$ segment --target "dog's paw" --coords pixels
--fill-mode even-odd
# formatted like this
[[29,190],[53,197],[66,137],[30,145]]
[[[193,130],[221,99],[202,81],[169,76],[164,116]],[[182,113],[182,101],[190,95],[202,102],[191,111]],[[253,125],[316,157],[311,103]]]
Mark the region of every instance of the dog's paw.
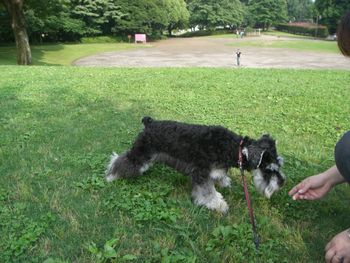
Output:
[[212,198],[209,202],[205,204],[209,209],[218,211],[219,212],[224,214],[228,212],[229,207],[225,200],[223,198],[221,194],[217,192],[214,198]]
[[222,199],[219,203],[216,209],[219,212],[225,214],[228,212],[229,208],[229,207],[225,200]]
[[106,180],[107,182],[111,182],[117,179],[118,177],[116,175],[108,174],[110,175],[106,176]]

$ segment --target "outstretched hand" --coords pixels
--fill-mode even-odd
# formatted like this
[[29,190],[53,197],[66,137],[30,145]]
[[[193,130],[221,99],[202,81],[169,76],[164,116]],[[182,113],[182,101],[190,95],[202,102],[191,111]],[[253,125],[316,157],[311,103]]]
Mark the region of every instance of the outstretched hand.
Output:
[[345,182],[344,178],[339,172],[336,166],[333,166],[326,171],[317,175],[311,176],[305,179],[301,182],[295,186],[289,191],[289,195],[293,197],[294,200],[314,200],[319,199],[326,195],[335,185]]
[[326,177],[321,174],[318,175],[312,176],[311,176],[305,179],[301,182],[295,186],[289,191],[289,195],[292,196],[293,200],[314,200],[319,199],[326,195],[331,189],[333,185],[329,182]]

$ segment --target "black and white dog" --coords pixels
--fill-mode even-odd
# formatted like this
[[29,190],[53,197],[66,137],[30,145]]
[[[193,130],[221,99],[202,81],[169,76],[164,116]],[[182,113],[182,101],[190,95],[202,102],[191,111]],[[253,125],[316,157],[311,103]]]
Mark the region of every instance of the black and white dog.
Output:
[[277,154],[275,141],[268,135],[263,135],[260,139],[256,140],[240,136],[223,127],[218,126],[193,125],[171,121],[157,121],[145,116],[142,120],[145,128],[138,136],[131,149],[119,155],[113,153],[106,171],[106,180],[110,182],[116,179],[141,175],[155,162],[163,163],[191,177],[192,181],[192,195],[195,204],[204,206],[224,213],[228,210],[228,206],[220,193],[216,191],[214,184],[216,182],[223,187],[230,187],[231,181],[227,174],[229,168],[238,166],[239,151],[242,151],[244,169],[252,172],[254,184],[258,190],[268,198],[283,185],[285,178],[280,169],[284,160]]

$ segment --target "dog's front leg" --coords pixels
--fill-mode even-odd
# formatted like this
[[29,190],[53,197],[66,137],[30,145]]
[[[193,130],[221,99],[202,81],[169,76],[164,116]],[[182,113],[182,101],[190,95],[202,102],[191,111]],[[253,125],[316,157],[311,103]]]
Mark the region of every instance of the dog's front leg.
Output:
[[223,168],[219,169],[212,169],[209,174],[210,178],[215,181],[217,181],[220,187],[230,187],[231,185],[231,179],[227,174],[228,170]]
[[208,179],[201,183],[199,183],[193,182],[192,196],[195,204],[200,205],[206,206],[208,209],[215,210],[222,213],[226,213],[227,212],[229,207],[221,194],[221,193],[217,192],[214,185],[214,181],[209,178]]

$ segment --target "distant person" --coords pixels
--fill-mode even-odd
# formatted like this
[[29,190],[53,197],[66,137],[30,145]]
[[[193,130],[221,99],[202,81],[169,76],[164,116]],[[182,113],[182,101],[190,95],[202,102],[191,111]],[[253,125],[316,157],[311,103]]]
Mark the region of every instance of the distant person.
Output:
[[241,53],[240,49],[237,49],[236,54],[237,66],[240,66],[240,61]]
[[244,34],[244,30],[243,29],[240,33],[241,38],[243,38]]
[[[289,195],[293,197],[294,200],[314,200],[319,199],[326,195],[332,188],[339,184],[346,183],[344,182],[350,183],[350,131],[347,131],[336,144],[334,152],[335,165],[322,173],[308,177],[291,189]],[[327,263],[350,263],[350,228],[339,233],[335,236],[332,239],[325,247],[325,259]],[[338,47],[344,55],[350,57],[350,11],[348,11],[342,19],[338,29]]]
[[238,29],[236,29],[236,36],[238,39],[240,34]]

